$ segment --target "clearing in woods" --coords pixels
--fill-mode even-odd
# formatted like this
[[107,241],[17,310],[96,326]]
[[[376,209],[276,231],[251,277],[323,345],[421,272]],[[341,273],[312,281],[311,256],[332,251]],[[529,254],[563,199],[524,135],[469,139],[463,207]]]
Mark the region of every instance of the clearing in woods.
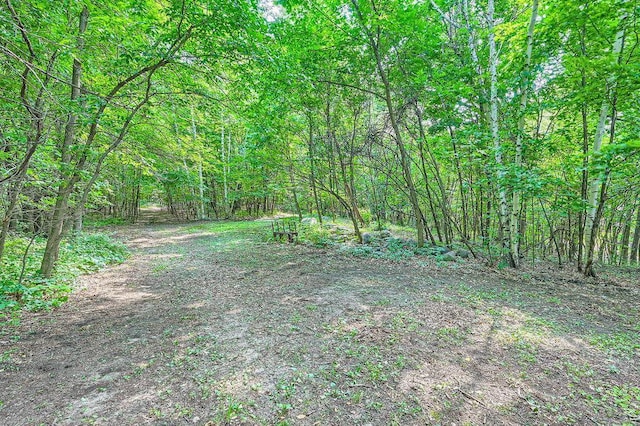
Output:
[[287,424],[291,425],[396,424],[631,424],[640,421],[640,358],[638,288],[631,278],[584,282],[568,274],[540,267],[537,272],[494,271],[472,261],[439,264],[428,256],[397,262],[348,256],[335,250],[266,242],[264,236],[271,231],[269,222],[182,224],[160,223],[116,228],[116,232],[134,251],[130,261],[80,280],[80,288],[64,306],[52,312],[24,314],[20,327],[2,326],[0,338],[0,423],[4,425],[60,424],[136,425],[141,424]]

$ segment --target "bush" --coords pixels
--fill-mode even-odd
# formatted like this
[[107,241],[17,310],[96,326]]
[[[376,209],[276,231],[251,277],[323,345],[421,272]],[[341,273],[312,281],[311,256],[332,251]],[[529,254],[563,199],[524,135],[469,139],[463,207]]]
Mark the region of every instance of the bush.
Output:
[[314,225],[301,225],[299,231],[299,241],[306,242],[318,247],[326,247],[333,244],[332,234],[331,230],[321,225],[318,224]]
[[128,257],[128,249],[122,244],[103,234],[83,234],[66,239],[61,245],[59,258],[54,275],[51,279],[43,279],[38,272],[46,241],[38,237],[31,243],[28,238],[17,237],[7,241],[4,258],[0,272],[0,314],[22,309],[35,310],[51,309],[60,305],[67,300],[75,278],[81,274],[98,270],[110,264],[120,263]]

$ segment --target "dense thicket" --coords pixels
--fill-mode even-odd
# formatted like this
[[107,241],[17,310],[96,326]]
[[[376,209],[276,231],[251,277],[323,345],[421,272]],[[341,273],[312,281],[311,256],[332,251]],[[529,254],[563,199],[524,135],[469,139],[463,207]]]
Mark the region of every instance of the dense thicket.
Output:
[[183,219],[259,216],[281,210],[324,217],[348,215],[360,240],[360,228],[390,222],[415,227],[417,244],[462,242],[494,254],[506,265],[517,267],[523,258],[553,257],[560,263],[571,262],[587,275],[594,275],[594,262],[637,263],[640,256],[640,63],[637,1],[511,0],[384,0],[265,1],[143,0],[46,2],[4,0],[0,12],[0,263],[5,245],[12,235],[39,235],[47,240],[40,270],[45,277],[52,275],[63,236],[80,231],[86,213],[135,220],[142,203],[160,203]]

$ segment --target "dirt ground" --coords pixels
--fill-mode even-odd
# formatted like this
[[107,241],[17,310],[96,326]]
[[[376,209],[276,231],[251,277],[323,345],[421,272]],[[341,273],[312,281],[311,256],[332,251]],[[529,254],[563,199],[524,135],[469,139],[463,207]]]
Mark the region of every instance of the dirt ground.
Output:
[[275,424],[286,425],[405,425],[638,424],[640,420],[640,306],[638,273],[633,271],[621,278],[587,282],[572,274],[540,266],[534,271],[509,272],[488,269],[479,262],[463,261],[442,264],[427,256],[398,261],[353,257],[334,250],[264,241],[270,225],[265,222],[184,224],[160,223],[115,228],[116,235],[130,246],[134,255],[125,263],[81,279],[69,302],[53,312],[25,313],[18,328],[5,325],[0,330],[0,424],[5,425]]

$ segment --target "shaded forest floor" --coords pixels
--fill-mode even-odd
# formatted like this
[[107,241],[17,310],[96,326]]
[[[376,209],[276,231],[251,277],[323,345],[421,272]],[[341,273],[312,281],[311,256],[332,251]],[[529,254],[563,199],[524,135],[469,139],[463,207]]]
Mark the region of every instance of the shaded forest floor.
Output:
[[4,325],[0,331],[0,423],[8,425],[57,424],[166,424],[369,425],[392,424],[633,424],[640,421],[640,278],[586,283],[551,270],[512,273],[490,270],[472,260],[443,264],[425,258],[396,261],[352,257],[336,250],[267,242],[268,222],[188,224],[156,223],[113,228],[135,253],[126,263],[81,279],[78,289],[64,306],[50,313],[24,313],[20,327]]

